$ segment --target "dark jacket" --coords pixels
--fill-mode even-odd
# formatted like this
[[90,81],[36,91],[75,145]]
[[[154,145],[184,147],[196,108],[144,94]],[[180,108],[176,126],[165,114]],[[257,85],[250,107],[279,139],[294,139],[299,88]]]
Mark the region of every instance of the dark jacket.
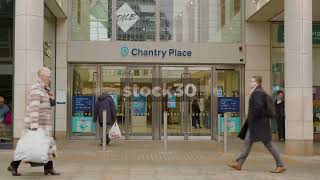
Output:
[[239,135],[240,139],[245,139],[245,135],[248,129],[249,129],[250,133],[250,140],[254,142],[263,141],[263,142],[267,141],[271,141],[272,137],[271,129],[270,118],[272,118],[273,113],[269,111],[273,108],[268,106],[273,106],[273,103],[269,103],[267,102],[272,101],[270,96],[264,91],[262,87],[258,86],[252,93],[249,100],[249,107],[248,118],[245,123]]
[[194,100],[192,103],[192,110],[193,116],[197,116],[196,117],[200,116],[200,113],[201,111],[197,100]]
[[277,103],[277,99],[275,102],[275,109],[277,117],[279,117],[284,118],[285,116],[285,104],[283,99],[282,102],[278,104]]
[[116,118],[116,109],[115,104],[113,99],[110,95],[106,94],[104,94],[99,97],[95,105],[94,117],[94,121],[95,123],[98,119],[101,126],[103,122],[103,110],[107,110],[107,125],[112,125],[114,122]]

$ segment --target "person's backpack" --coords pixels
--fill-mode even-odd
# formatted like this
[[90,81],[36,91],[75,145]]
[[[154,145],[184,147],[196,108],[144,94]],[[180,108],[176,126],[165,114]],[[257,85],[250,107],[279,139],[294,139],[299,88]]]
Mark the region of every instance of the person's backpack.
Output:
[[266,114],[268,118],[273,118],[275,115],[275,107],[272,99],[266,92]]

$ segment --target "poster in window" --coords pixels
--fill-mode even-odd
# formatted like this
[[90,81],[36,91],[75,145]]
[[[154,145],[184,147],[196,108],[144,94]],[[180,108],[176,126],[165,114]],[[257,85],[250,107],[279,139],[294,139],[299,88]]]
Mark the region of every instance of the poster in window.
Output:
[[169,95],[168,98],[167,107],[170,109],[175,109],[176,107],[176,96],[172,95]]
[[118,107],[118,95],[114,94],[111,94],[113,95],[109,95],[112,97],[116,108]]
[[137,96],[133,96],[133,115],[136,116],[145,116],[146,110],[146,97],[141,95],[135,95]]

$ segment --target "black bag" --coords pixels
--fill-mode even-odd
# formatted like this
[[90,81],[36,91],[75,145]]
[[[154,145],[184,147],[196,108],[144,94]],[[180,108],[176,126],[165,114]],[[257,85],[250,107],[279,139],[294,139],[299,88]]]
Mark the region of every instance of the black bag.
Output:
[[268,118],[273,118],[275,115],[275,107],[272,99],[266,92],[266,104],[267,110],[266,114]]
[[238,135],[239,138],[243,140],[245,139],[246,133],[248,129],[248,122],[246,121],[248,121],[247,119],[241,130],[239,134]]
[[55,106],[56,102],[55,99],[50,98],[50,105],[51,107]]

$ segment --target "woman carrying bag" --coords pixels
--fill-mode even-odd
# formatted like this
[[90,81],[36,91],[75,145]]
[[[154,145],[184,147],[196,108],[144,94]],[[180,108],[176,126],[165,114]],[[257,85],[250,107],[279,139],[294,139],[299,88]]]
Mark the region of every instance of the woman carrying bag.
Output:
[[[44,174],[47,175],[51,174],[52,175],[60,175],[60,173],[56,172],[53,167],[53,162],[52,160],[55,155],[56,148],[55,143],[53,139],[51,134],[52,128],[51,110],[51,106],[55,105],[53,95],[50,91],[49,86],[51,79],[51,72],[47,67],[43,67],[38,70],[37,75],[37,82],[31,86],[30,92],[28,96],[25,121],[26,128],[32,133],[33,131],[44,130],[48,134],[50,141],[50,146],[48,152],[48,157],[47,162],[44,166]],[[19,141],[18,144],[15,155],[14,159],[11,163],[7,169],[14,176],[18,176],[22,175],[17,170],[19,166],[22,159],[17,157],[16,156],[19,145]]]

